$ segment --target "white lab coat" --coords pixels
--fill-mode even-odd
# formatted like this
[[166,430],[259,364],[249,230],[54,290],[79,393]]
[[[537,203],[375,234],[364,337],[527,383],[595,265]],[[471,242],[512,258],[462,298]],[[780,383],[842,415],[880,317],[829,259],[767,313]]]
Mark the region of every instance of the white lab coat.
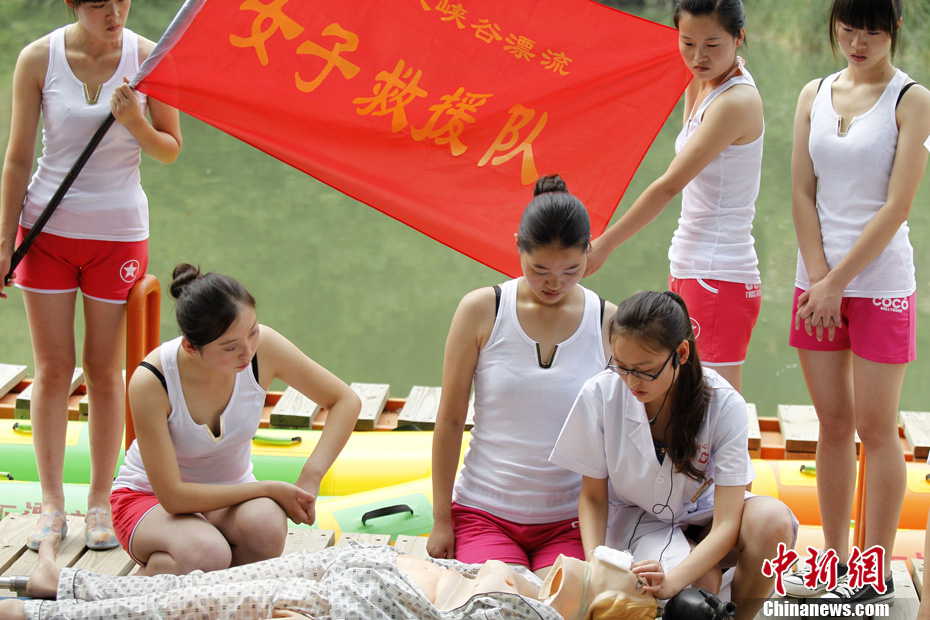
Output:
[[682,473],[675,472],[670,457],[660,464],[656,456],[644,405],[637,400],[620,377],[611,371],[603,371],[586,382],[575,401],[550,457],[551,462],[591,478],[608,479],[609,506],[606,539],[607,546],[631,551],[636,560],[649,559],[659,560],[667,572],[687,557],[690,547],[681,530],[689,524],[707,524],[712,517],[715,485],[744,486],[753,481],[754,475],[748,452],[746,403],[740,394],[714,370],[705,367],[704,373],[710,392],[709,407],[697,439],[696,467],[704,472],[704,480],[695,480]]

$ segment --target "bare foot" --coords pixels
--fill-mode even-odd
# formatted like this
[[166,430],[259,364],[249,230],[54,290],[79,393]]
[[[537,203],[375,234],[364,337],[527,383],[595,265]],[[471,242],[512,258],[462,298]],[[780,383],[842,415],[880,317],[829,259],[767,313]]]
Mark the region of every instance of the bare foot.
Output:
[[0,620],[22,620],[25,618],[24,609],[24,603],[20,600],[10,599],[0,601]]
[[55,599],[57,594],[57,587],[60,570],[55,563],[58,545],[58,538],[52,538],[42,542],[38,551],[39,561],[30,576],[26,594],[34,598]]

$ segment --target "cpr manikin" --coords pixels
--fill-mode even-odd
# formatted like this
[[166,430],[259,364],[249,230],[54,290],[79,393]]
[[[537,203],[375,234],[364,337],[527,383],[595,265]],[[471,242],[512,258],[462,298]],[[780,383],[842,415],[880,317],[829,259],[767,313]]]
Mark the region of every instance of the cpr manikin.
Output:
[[643,590],[644,582],[630,570],[633,559],[630,554],[603,546],[595,548],[593,559],[587,562],[560,555],[550,570],[539,594],[539,599],[551,606],[567,620],[576,620],[621,618],[633,620],[653,620],[656,615],[656,599]]

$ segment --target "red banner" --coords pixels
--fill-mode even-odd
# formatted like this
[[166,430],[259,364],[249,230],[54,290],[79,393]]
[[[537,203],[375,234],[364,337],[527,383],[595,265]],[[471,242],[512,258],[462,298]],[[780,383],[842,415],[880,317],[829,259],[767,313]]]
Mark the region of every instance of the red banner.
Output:
[[514,277],[520,270],[513,237],[537,176],[558,173],[588,208],[595,236],[603,230],[647,149],[691,77],[678,56],[676,31],[586,0],[389,0],[206,0],[185,33],[138,86],[140,90],[209,123],[488,266]]

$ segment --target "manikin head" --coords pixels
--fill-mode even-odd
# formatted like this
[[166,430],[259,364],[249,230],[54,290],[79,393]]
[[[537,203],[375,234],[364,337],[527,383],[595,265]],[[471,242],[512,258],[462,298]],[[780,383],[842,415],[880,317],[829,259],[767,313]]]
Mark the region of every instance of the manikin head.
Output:
[[645,583],[630,570],[632,556],[628,553],[601,546],[596,548],[592,560],[584,561],[561,555],[552,566],[540,591],[539,598],[557,611],[567,620],[607,620],[611,619],[654,620],[656,613],[656,599],[642,589]]

